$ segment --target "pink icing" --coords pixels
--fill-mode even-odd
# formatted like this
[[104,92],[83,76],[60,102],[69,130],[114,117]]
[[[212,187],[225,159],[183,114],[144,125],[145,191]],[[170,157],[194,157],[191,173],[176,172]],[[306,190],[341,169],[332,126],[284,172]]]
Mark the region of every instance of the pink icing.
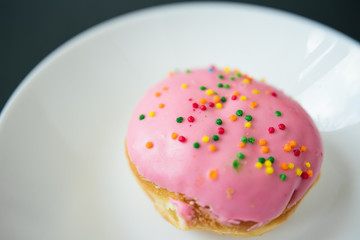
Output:
[[[183,194],[190,199],[195,199],[200,206],[209,206],[213,215],[217,216],[220,222],[253,221],[262,224],[278,217],[288,205],[292,206],[298,202],[315,181],[319,173],[322,162],[322,145],[319,133],[310,117],[300,105],[279,91],[263,83],[250,80],[250,84],[246,84],[245,76],[237,77],[234,72],[226,72],[215,69],[208,70],[194,70],[190,73],[179,73],[169,77],[150,88],[137,106],[131,119],[127,135],[128,154],[140,174],[150,181],[170,191]],[[227,99],[222,108],[210,107],[214,95],[210,96],[204,91],[200,90],[200,86],[205,86]],[[261,169],[254,167],[259,157],[267,158],[272,155],[275,159],[272,165],[273,173],[267,175],[264,164]],[[245,148],[239,148],[242,136],[255,138],[255,143],[246,143]],[[296,174],[297,167],[303,171],[312,170],[312,176],[306,179]],[[260,139],[266,139],[269,153],[263,153],[259,144]],[[244,116],[237,116],[237,121],[232,121],[228,118],[240,109],[244,111]],[[296,146],[289,152],[284,151],[284,145],[296,140]],[[251,128],[245,128],[245,115],[252,115]],[[295,168],[286,170],[280,168],[283,163],[293,163]],[[210,179],[209,171],[217,169],[216,179]],[[234,170],[233,162],[237,158],[242,166]],[[206,110],[193,107],[193,103],[206,106]],[[230,88],[219,88],[218,83],[229,84]],[[301,146],[306,146],[306,151],[296,155]],[[207,143],[202,141],[203,136],[209,136],[211,140]],[[237,152],[243,152],[245,159],[238,159]],[[207,104],[198,103],[200,98],[207,99]],[[240,95],[232,99],[233,91],[238,91]],[[221,126],[214,122],[219,118],[223,120]],[[176,140],[172,139],[172,132],[179,134]],[[219,136],[218,142],[211,139],[214,134]],[[216,146],[216,151],[208,150],[211,144]],[[182,124],[175,121],[179,117],[184,117]],[[286,180],[280,180],[280,174],[286,174]],[[256,102],[257,106],[253,108],[249,107],[251,102]],[[180,135],[186,138],[185,142],[179,142]],[[145,146],[147,142],[154,144],[150,149]],[[225,130],[223,134],[218,133],[219,126]],[[247,101],[240,100],[240,96],[247,96]],[[279,111],[283,114],[277,117],[274,111]],[[279,129],[279,124],[284,124],[286,129]],[[199,148],[192,147],[195,142],[200,144]],[[195,117],[193,122],[188,121],[189,116]],[[269,133],[270,126],[275,129],[274,133]],[[152,111],[156,112],[152,118],[148,114]],[[145,114],[145,119],[139,120],[141,114]],[[224,79],[218,78],[219,74],[223,75]],[[235,80],[230,80],[230,76],[235,76]],[[157,106],[162,103],[163,109]],[[156,96],[157,91],[161,96]],[[306,166],[307,161],[310,165]]]
[[191,221],[193,217],[193,208],[188,204],[182,201],[171,198],[170,197],[170,202],[176,206],[177,208],[177,212],[180,217],[184,219],[187,223]]

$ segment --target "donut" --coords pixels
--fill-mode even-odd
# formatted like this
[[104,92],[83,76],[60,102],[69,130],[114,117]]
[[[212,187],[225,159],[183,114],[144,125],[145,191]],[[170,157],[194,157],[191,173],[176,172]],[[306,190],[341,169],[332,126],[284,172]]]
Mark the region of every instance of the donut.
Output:
[[300,105],[282,92],[266,84],[264,80],[258,81],[238,70],[220,69],[213,66],[208,68],[188,70],[183,72],[171,72],[168,77],[151,87],[137,105],[130,120],[126,140],[126,153],[131,170],[141,187],[152,200],[159,213],[169,222],[179,229],[186,230],[194,229],[241,237],[259,236],[273,229],[289,218],[306,194],[319,178],[323,155],[323,149],[320,134],[311,118]]

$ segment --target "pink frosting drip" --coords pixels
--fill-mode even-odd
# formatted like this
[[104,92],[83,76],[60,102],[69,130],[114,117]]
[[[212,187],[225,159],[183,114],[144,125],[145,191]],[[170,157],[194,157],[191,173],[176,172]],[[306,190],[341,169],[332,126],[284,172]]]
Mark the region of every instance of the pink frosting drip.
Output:
[[188,204],[182,201],[171,198],[170,197],[170,202],[176,206],[177,207],[177,211],[178,215],[184,219],[187,223],[191,221],[193,217],[193,208]]
[[[159,186],[174,192],[184,194],[187,198],[196,200],[199,205],[210,207],[212,213],[221,221],[254,221],[261,224],[272,220],[280,215],[288,205],[292,206],[298,202],[315,181],[319,173],[322,162],[322,145],[319,133],[310,117],[300,105],[279,91],[262,82],[252,81],[248,84],[243,83],[244,77],[235,77],[234,81],[229,80],[229,76],[235,76],[234,72],[226,73],[216,69],[210,70],[195,70],[190,73],[178,73],[158,83],[148,91],[136,107],[129,125],[127,136],[128,153],[139,173]],[[213,98],[200,89],[200,85],[217,92],[220,97],[225,96],[227,101],[222,104],[222,109],[209,106],[209,102],[213,102]],[[261,169],[254,167],[260,156],[266,158],[274,156],[273,174],[267,174],[264,165]],[[246,148],[240,148],[238,144],[243,136],[255,138],[255,143],[246,143]],[[237,171],[232,165],[239,151],[246,156],[240,161],[241,166]],[[312,177],[305,179],[296,174],[297,167],[303,171],[312,170]],[[200,97],[207,100],[205,111],[191,106],[195,102],[199,104]],[[266,140],[269,153],[263,153],[258,142],[261,138]],[[228,119],[240,108],[245,113],[235,121]],[[284,151],[284,145],[296,140],[296,146],[289,152]],[[186,138],[186,143],[170,138],[173,132]],[[251,128],[245,128],[245,115],[252,115]],[[281,168],[282,163],[293,163],[295,167],[286,171]],[[295,157],[294,150],[299,150],[301,146],[306,146],[306,151]],[[212,180],[209,176],[209,172],[217,168],[217,178]],[[241,93],[236,100],[230,99],[234,91]],[[229,89],[218,87],[218,83],[229,84]],[[207,144],[201,140],[205,135],[211,138]],[[208,149],[211,143],[218,148],[213,152]],[[219,117],[224,123],[219,127],[215,122]],[[220,136],[218,142],[211,139],[214,134]],[[224,134],[218,134],[218,127],[224,128]],[[145,148],[146,142],[152,142],[152,148]],[[280,180],[280,173],[287,176],[285,181]],[[181,124],[175,120],[179,117],[185,118]],[[199,148],[192,147],[194,142],[201,143]],[[268,128],[274,126],[275,132],[270,134]],[[250,107],[251,102],[257,102],[255,109]],[[283,123],[286,128],[281,131],[278,126]],[[195,119],[192,123],[187,120],[190,115]],[[240,96],[247,96],[247,101],[240,100]],[[152,111],[156,113],[152,118],[147,115]],[[274,111],[279,111],[283,114],[277,117]],[[147,116],[142,120],[138,120],[141,114]],[[223,75],[224,79],[218,78],[219,73]],[[164,108],[159,108],[158,104],[164,104]],[[187,84],[187,88],[182,88],[182,84]],[[156,97],[156,91],[162,95]],[[305,166],[306,161],[311,167]]]

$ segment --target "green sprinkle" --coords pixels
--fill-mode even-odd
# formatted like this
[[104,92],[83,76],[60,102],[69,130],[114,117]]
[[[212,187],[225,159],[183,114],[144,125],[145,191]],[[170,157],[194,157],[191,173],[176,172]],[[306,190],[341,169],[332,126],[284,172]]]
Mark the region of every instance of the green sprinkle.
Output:
[[240,165],[240,163],[238,159],[235,159],[232,164],[234,169],[238,169]]
[[237,155],[238,158],[240,159],[244,159],[245,157],[245,156],[242,152],[238,152]]
[[242,74],[240,73],[236,73],[236,76],[239,78],[243,77],[242,76]]
[[247,143],[248,140],[247,137],[243,136],[241,139],[241,140],[243,143]]
[[232,82],[233,80],[234,82],[235,78],[234,76],[230,76],[229,80],[230,79]]
[[250,115],[246,115],[245,118],[247,121],[251,121],[252,120],[252,116]]
[[200,90],[204,91],[205,89],[206,91],[206,87],[204,86],[200,86]]
[[197,142],[196,141],[193,145],[194,148],[199,148],[200,146],[201,145]]
[[279,117],[280,116],[283,114],[279,111],[275,111],[275,115]]
[[275,159],[273,158],[275,157],[270,156],[269,158],[268,156],[268,160],[270,160],[273,164]]
[[187,69],[186,72],[187,74],[191,73],[191,70]]
[[219,74],[218,77],[220,79],[224,79],[224,76],[221,74]]
[[230,85],[229,84],[225,84],[224,87],[225,89],[229,89],[230,87]]
[[258,162],[263,163],[261,164],[265,163],[265,158],[261,157],[259,159],[258,157]]
[[216,124],[218,125],[222,125],[222,120],[220,119],[216,119]]
[[183,121],[183,117],[179,117],[175,120],[179,123],[181,123]]
[[145,117],[144,113],[143,115],[142,113],[139,117],[139,120],[143,120]]
[[219,88],[223,88],[224,85],[222,83],[218,83],[218,85],[217,85]]
[[218,141],[219,140],[219,136],[217,135],[213,135],[212,138],[214,141]]
[[255,142],[255,138],[253,137],[249,137],[248,139],[249,143],[254,143]]
[[223,96],[223,98],[222,96],[220,100],[223,102],[226,102],[226,98]]
[[283,181],[285,181],[287,177],[285,174],[280,174],[280,179]]
[[241,110],[237,110],[236,113],[237,116],[242,116],[243,115],[243,111]]

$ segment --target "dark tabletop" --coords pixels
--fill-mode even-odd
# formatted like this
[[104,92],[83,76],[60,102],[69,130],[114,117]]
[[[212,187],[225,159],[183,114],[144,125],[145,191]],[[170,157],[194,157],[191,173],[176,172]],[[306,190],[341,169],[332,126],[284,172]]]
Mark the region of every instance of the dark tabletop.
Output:
[[[180,1],[162,0],[49,0],[0,0],[0,107],[0,111],[12,93],[27,74],[45,57],[57,47],[77,34],[96,24],[113,17],[142,8]],[[360,5],[358,0],[248,0],[246,1],[237,1],[272,7],[301,15],[325,24],[342,32],[360,42]]]

